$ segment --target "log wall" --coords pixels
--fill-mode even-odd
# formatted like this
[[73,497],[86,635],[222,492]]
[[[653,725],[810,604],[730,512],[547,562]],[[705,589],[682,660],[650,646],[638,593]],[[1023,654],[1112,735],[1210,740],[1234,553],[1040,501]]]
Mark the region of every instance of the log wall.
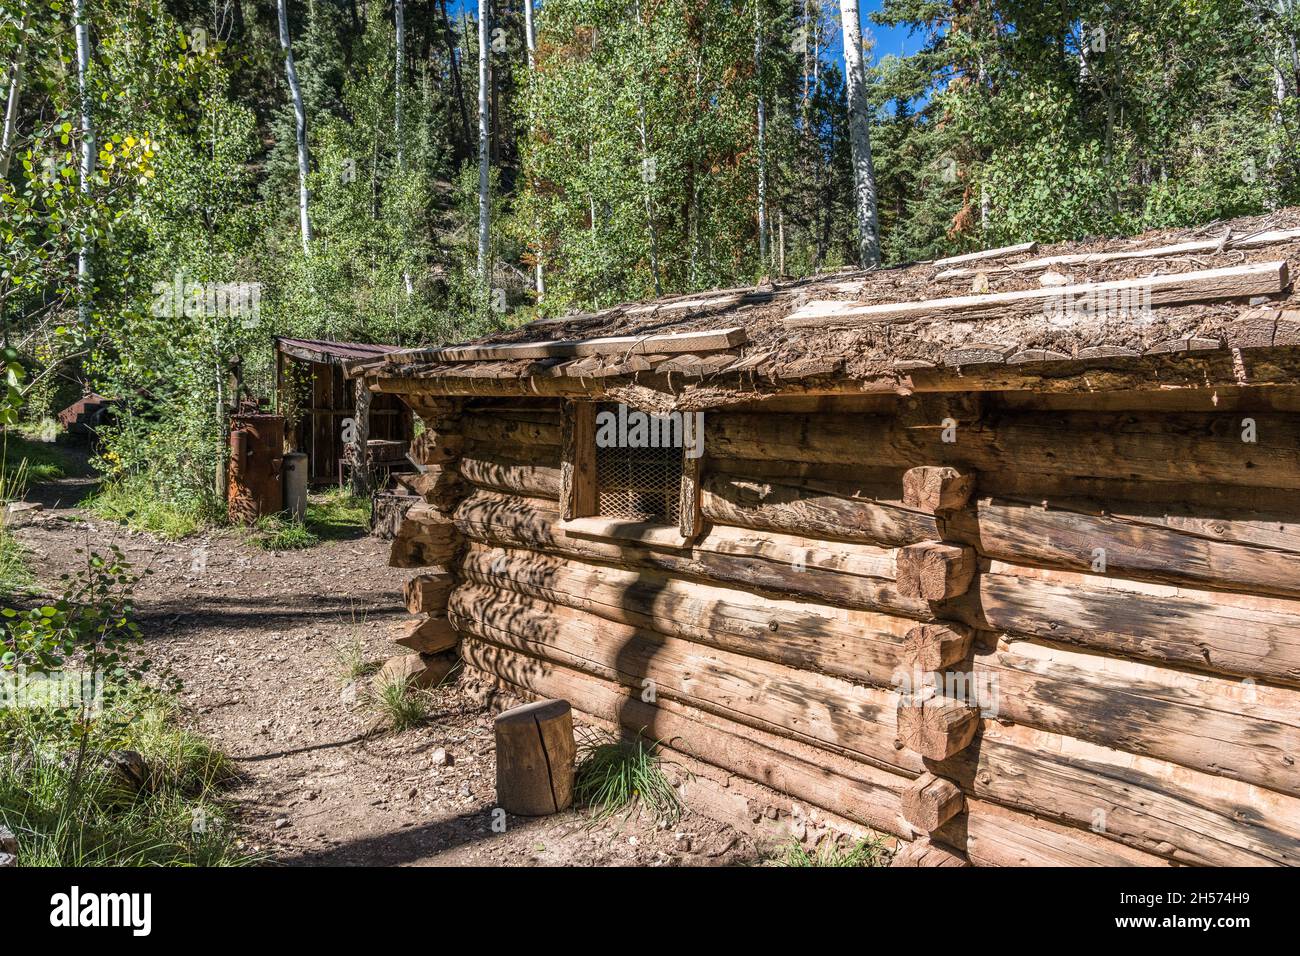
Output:
[[1052,396],[967,394],[773,401],[705,415],[706,454],[698,479],[703,532],[688,545],[565,527],[560,503],[564,417],[555,399],[473,399],[457,405],[454,425],[440,404],[438,428],[450,436],[462,491],[452,507],[414,509],[395,547],[412,564],[435,558],[455,577],[445,609],[469,678],[515,695],[562,697],[591,719],[661,739],[670,748],[841,819],[916,843],[900,862],[942,865],[1288,865],[1300,862],[1300,501],[1300,391],[1281,386],[1264,390]]

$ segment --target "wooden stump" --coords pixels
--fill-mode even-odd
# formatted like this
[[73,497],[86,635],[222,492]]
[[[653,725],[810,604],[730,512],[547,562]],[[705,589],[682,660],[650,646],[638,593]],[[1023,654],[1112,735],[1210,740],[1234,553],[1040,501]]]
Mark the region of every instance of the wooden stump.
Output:
[[572,804],[574,769],[576,752],[570,703],[562,700],[548,700],[527,704],[504,712],[496,718],[495,727],[498,804],[509,813],[526,816],[542,816],[565,810]]

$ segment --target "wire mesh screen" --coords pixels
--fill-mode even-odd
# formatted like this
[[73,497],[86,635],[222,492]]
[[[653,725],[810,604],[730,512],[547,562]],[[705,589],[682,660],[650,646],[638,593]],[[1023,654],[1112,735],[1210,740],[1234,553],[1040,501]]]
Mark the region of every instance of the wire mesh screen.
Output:
[[679,518],[679,499],[683,450],[679,447],[598,447],[596,451],[596,475],[599,516],[633,521],[676,524]]

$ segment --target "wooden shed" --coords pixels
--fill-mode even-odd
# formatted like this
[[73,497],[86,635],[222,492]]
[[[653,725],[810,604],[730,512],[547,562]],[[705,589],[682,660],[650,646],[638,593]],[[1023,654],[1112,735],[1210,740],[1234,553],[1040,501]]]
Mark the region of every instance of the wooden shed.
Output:
[[393,545],[392,564],[425,569],[408,587],[411,626],[457,637],[466,682],[502,698],[566,698],[586,720],[661,740],[690,774],[686,798],[714,816],[812,841],[828,829],[870,828],[898,839],[897,863],[928,865],[1290,865],[1300,862],[1300,316],[1290,277],[1300,258],[1300,210],[1200,230],[1058,248],[1015,247],[902,268],[671,298],[531,325],[464,346],[392,353],[349,367],[376,395],[400,396],[429,426],[416,444],[425,501],[410,510]]
[[[287,419],[287,436],[290,449],[308,455],[309,479],[313,484],[341,483],[345,464],[350,462],[357,439],[346,441],[344,422],[350,419],[357,424],[357,387],[344,375],[344,362],[376,358],[399,350],[398,346],[275,337],[277,409]],[[379,445],[379,449],[391,448],[393,457],[402,460],[413,436],[413,416],[409,407],[398,398],[386,395],[371,397],[365,393],[362,404],[369,400],[369,415],[348,433]]]

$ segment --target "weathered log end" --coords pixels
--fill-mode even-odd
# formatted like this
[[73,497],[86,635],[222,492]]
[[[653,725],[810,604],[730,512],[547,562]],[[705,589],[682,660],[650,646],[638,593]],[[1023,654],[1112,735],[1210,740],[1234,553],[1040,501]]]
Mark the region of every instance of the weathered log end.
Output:
[[901,664],[905,670],[924,672],[941,671],[959,664],[967,658],[972,644],[973,632],[967,625],[954,622],[940,622],[938,623],[917,625],[909,630],[904,637],[901,653]]
[[407,610],[414,614],[436,614],[445,611],[451,591],[455,585],[456,578],[450,571],[441,570],[419,574],[413,577],[404,585],[404,597]]
[[890,863],[890,867],[971,867],[969,860],[961,853],[932,842],[927,838],[922,837],[913,841],[897,853]]
[[974,489],[975,473],[947,466],[921,466],[908,469],[903,475],[903,504],[931,514],[962,508],[966,505]]
[[392,640],[397,644],[424,654],[434,654],[449,650],[457,645],[460,638],[444,614],[400,622],[393,627],[391,633]]
[[422,689],[439,684],[449,676],[459,661],[459,656],[454,650],[437,654],[414,653],[391,658],[381,667],[372,680],[373,687],[377,690],[390,683],[404,682],[410,687]]
[[903,816],[914,829],[928,833],[938,830],[947,821],[962,811],[964,804],[963,792],[953,782],[926,771],[902,792],[901,810]]
[[968,746],[974,737],[978,726],[978,709],[954,699],[940,696],[904,695],[900,701],[897,713],[897,733],[903,745],[929,759],[944,760]]
[[903,596],[923,599],[929,601],[942,601],[964,594],[969,587],[977,567],[976,553],[973,548],[933,541],[901,547],[897,553],[897,588]]
[[410,508],[398,529],[390,550],[389,565],[393,567],[408,568],[450,564],[459,552],[463,544],[463,539],[450,516],[443,514],[427,503],[417,503]]
[[572,804],[574,771],[576,755],[571,706],[564,700],[543,700],[507,710],[496,717],[495,730],[498,804],[509,813],[526,816],[542,816],[566,810]]

